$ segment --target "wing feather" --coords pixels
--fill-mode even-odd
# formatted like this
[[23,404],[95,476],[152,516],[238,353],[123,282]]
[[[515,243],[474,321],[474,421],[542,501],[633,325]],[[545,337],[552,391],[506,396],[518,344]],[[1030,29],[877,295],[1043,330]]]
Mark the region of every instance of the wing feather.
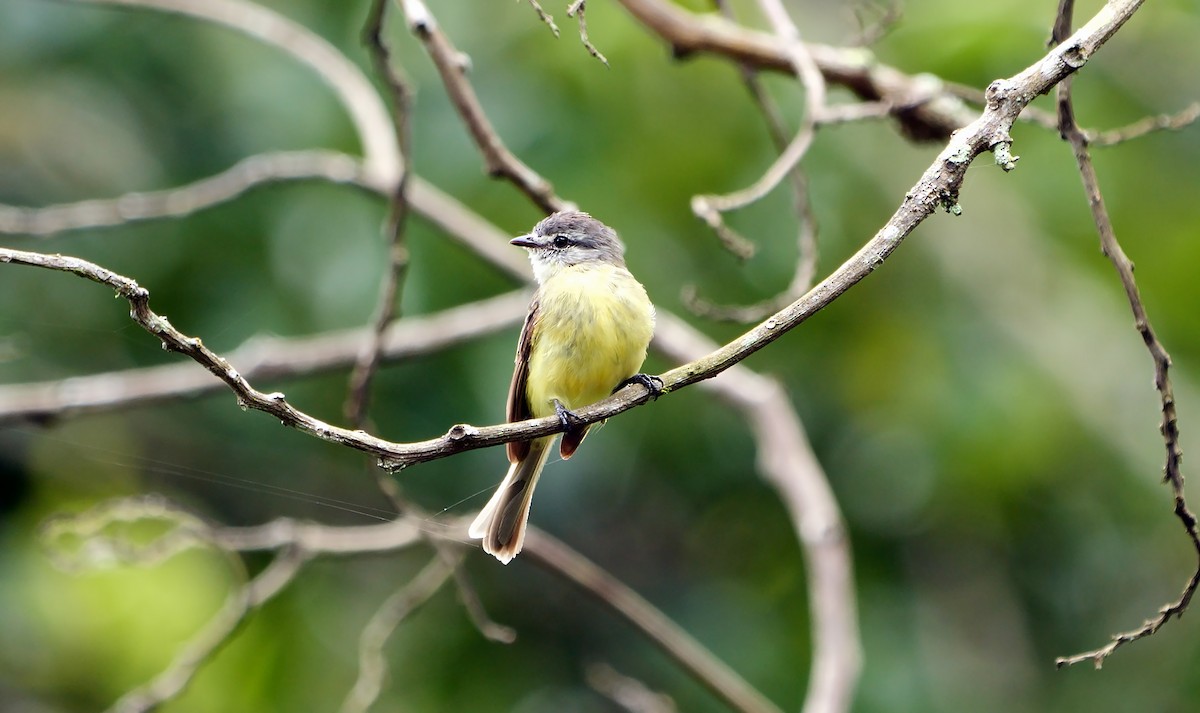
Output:
[[[507,401],[507,421],[512,422],[522,421],[533,417],[527,394],[528,365],[532,347],[534,326],[540,307],[536,294],[530,305],[519,339],[515,359],[515,366]],[[507,454],[511,463],[515,463],[527,456],[530,449],[530,443],[527,441],[507,443]]]

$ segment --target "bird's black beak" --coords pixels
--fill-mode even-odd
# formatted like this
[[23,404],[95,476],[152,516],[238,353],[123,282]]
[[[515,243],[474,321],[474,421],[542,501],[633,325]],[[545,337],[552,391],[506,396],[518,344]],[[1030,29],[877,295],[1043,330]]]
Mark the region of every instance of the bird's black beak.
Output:
[[531,233],[513,238],[510,242],[510,244],[526,248],[534,248],[538,247],[538,244]]

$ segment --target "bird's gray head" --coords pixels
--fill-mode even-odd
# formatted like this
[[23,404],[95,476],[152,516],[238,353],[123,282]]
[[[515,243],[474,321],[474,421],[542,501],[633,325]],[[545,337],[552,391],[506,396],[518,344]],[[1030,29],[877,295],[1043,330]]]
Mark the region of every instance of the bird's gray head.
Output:
[[593,262],[624,266],[624,246],[613,229],[583,212],[575,211],[562,211],[551,215],[538,223],[531,233],[513,239],[511,243],[529,250],[532,265],[539,284],[565,267]]

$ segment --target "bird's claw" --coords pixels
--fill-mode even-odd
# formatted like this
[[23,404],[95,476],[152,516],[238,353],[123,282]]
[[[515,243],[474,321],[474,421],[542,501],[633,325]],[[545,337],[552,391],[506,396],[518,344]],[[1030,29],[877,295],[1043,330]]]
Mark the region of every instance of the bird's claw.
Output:
[[660,377],[643,373],[637,373],[622,381],[613,389],[612,393],[615,393],[627,385],[635,383],[641,385],[646,388],[650,395],[651,399],[657,399],[664,391],[664,382]]
[[565,431],[569,431],[576,429],[584,425],[583,419],[578,416],[561,404],[558,400],[554,400],[554,405],[556,414]]

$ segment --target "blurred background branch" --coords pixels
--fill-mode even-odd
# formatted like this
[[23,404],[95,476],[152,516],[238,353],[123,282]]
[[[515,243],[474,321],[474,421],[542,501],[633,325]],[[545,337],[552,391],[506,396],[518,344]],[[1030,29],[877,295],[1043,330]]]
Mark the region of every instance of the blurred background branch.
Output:
[[382,231],[388,241],[390,269],[382,282],[377,305],[372,320],[373,327],[370,341],[360,350],[350,375],[344,414],[348,423],[357,428],[363,428],[366,423],[371,387],[382,356],[385,330],[400,312],[398,302],[409,261],[409,252],[404,238],[410,207],[408,187],[412,174],[411,117],[412,91],[408,82],[392,64],[391,54],[382,37],[388,0],[375,0],[372,4],[363,33],[364,42],[368,48],[375,73],[384,82],[391,109],[398,151],[402,164],[400,176],[391,192],[387,216]]

